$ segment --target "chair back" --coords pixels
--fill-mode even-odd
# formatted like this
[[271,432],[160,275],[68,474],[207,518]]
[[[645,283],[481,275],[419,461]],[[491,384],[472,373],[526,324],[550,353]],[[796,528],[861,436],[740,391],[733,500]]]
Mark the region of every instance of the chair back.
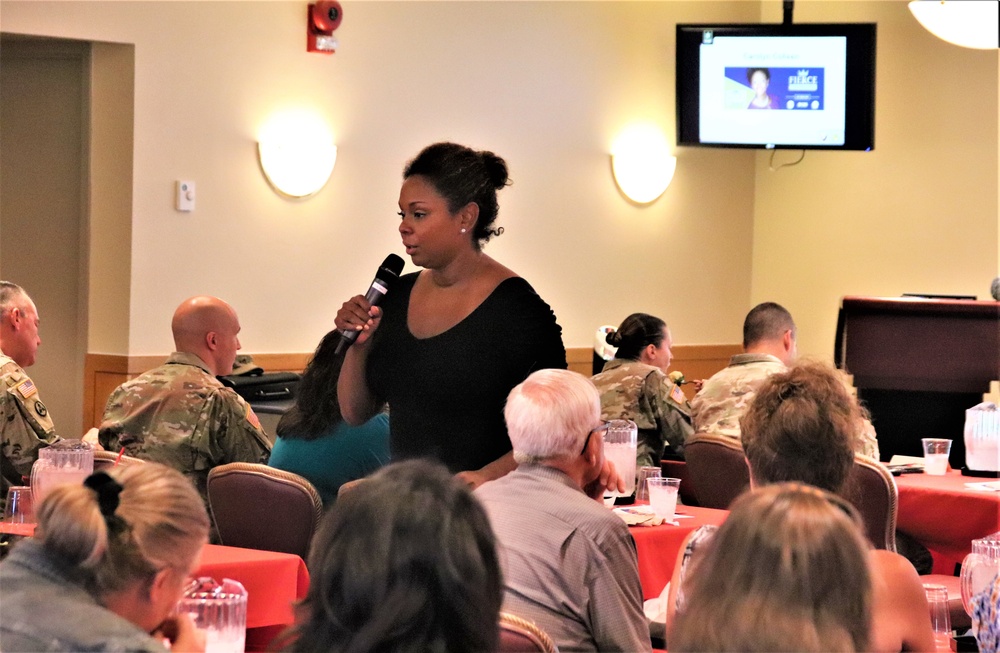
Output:
[[499,649],[500,653],[558,653],[558,650],[551,638],[541,629],[532,622],[509,613],[504,612],[500,613],[500,636]]
[[323,507],[321,498],[312,483],[299,475],[260,464],[236,462],[222,465],[210,470],[207,481],[207,490],[209,505],[222,545],[295,554],[306,560],[311,540],[322,515]]
[[696,500],[699,506],[718,509],[727,509],[734,499],[749,487],[749,471],[740,441],[726,436],[706,433],[697,433],[685,443],[685,457],[687,473],[690,478]]
[[867,538],[876,548],[896,552],[895,536],[898,498],[897,486],[890,472],[879,461],[856,453],[853,466],[845,487],[844,496],[857,510],[861,516]]
[[690,506],[700,506],[695,496],[694,487],[687,469],[687,465],[686,461],[670,460],[665,459],[661,461],[661,476],[668,478],[680,478],[679,494],[682,504]]
[[101,450],[96,450],[93,452],[94,462],[93,472],[107,471],[112,468],[117,464],[123,466],[127,465],[142,464],[146,462],[145,460],[138,458],[116,453],[111,451]]

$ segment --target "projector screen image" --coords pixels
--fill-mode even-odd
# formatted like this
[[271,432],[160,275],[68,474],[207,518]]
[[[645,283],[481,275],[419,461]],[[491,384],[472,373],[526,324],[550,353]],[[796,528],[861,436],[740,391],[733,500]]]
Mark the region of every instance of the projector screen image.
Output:
[[699,138],[702,142],[788,145],[797,144],[840,146],[845,143],[845,103],[846,37],[711,37],[703,36],[700,60],[700,113]]
[[678,145],[759,148],[869,150],[874,146],[875,51],[876,26],[870,23],[845,23],[837,24],[783,24],[677,25],[676,50]]

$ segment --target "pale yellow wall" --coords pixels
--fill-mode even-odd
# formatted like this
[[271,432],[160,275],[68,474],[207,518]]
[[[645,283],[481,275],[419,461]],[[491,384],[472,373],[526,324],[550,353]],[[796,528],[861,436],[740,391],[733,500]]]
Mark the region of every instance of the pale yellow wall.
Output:
[[[346,2],[339,51],[332,56],[305,53],[305,2],[55,2],[3,0],[3,31],[135,44],[130,316],[127,351],[108,338],[105,353],[160,354],[171,348],[167,325],[175,304],[193,293],[213,293],[228,299],[242,315],[244,348],[249,351],[309,351],[328,328],[341,301],[367,287],[376,266],[388,252],[400,252],[395,212],[401,168],[422,146],[444,138],[495,150],[509,161],[514,184],[501,194],[501,224],[508,231],[486,251],[525,276],[557,312],[567,346],[590,346],[594,328],[638,309],[667,317],[678,343],[736,342],[744,313],[749,309],[754,155],[746,151],[681,150],[674,183],[654,206],[639,209],[623,201],[612,182],[608,153],[612,138],[632,120],[655,120],[673,141],[675,22],[757,20],[760,5],[748,2],[557,2]],[[328,120],[340,149],[330,185],[308,202],[290,202],[277,197],[264,182],[255,159],[255,134],[270,113],[291,107],[314,108]],[[178,178],[197,181],[197,212],[183,215],[172,210],[173,184]]]
[[[912,18],[904,0],[873,2],[800,2],[796,3],[795,22],[853,21],[878,22],[878,47],[875,150],[869,153],[807,153],[802,164],[770,172],[768,154],[757,154],[755,191],[752,301],[774,300],[786,305],[798,320],[800,353],[831,360],[839,299],[846,295],[897,296],[905,292],[964,294],[988,299],[990,284],[998,269],[998,52],[970,50],[950,45],[929,34]],[[781,152],[775,157],[776,164],[796,159],[798,153]]]

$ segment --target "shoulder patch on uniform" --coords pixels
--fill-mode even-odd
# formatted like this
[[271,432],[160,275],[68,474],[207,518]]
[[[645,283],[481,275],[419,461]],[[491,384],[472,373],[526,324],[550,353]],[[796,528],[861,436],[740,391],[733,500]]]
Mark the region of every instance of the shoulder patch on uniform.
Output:
[[23,399],[27,399],[37,393],[37,389],[31,379],[26,379],[15,386],[15,390],[21,395]]
[[37,414],[41,417],[47,417],[47,410],[44,404],[40,400],[36,400],[34,406]]
[[670,398],[674,400],[677,403],[682,404],[687,400],[680,386],[675,383],[670,392]]
[[257,429],[260,430],[262,429],[259,419],[248,402],[246,405],[246,413],[245,417],[248,422]]

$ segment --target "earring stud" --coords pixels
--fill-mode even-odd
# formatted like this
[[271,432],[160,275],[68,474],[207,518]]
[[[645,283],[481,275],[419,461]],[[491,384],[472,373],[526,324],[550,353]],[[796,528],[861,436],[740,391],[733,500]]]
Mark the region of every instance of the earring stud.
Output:
[[460,232],[461,233],[463,234],[466,233],[467,230],[464,228],[462,228]]

